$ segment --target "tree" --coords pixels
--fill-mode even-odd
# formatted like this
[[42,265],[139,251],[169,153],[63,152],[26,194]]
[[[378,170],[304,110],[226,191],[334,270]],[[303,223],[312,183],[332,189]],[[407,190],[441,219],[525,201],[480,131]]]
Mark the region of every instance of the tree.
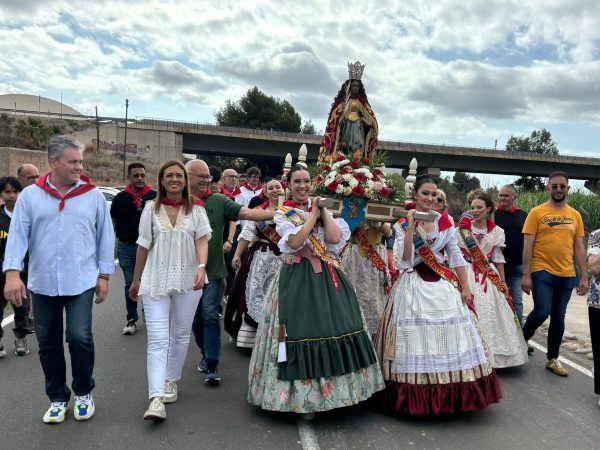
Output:
[[322,134],[322,132],[318,131],[315,126],[310,119],[304,123],[301,128],[300,132],[304,134],[312,134],[310,135]]
[[[506,151],[531,152],[550,155],[559,155],[559,150],[556,144],[553,140],[550,132],[544,128],[540,130],[533,130],[530,137],[520,136],[511,136],[508,140],[506,146]],[[524,175],[518,179],[514,183],[519,189],[531,192],[541,190],[545,187],[541,177],[534,177]]]
[[301,117],[288,101],[268,96],[261,91],[256,86],[249,90],[236,103],[230,100],[226,100],[225,107],[215,113],[215,118],[218,125],[225,126],[234,126],[300,133],[301,129]]
[[471,191],[475,189],[480,188],[480,181],[477,177],[471,176],[463,172],[455,172],[452,183],[460,194],[464,194],[466,199],[466,194]]
[[46,145],[49,139],[53,134],[53,131],[38,118],[29,117],[25,120],[21,118],[16,125],[16,129],[17,135],[25,141],[27,145],[36,148],[41,148]]

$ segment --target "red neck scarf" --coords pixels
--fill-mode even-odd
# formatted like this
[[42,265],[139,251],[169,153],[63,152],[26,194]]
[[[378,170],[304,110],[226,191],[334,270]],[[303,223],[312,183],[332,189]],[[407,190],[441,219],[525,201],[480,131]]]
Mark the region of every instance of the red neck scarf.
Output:
[[151,186],[147,184],[145,184],[141,191],[137,193],[134,193],[131,188],[131,184],[128,184],[124,190],[125,192],[129,194],[133,197],[133,202],[131,202],[139,208],[141,207],[141,199],[144,195],[148,194],[151,190]]
[[[178,208],[182,206],[185,203],[183,198],[176,202],[173,201],[166,197],[161,200],[161,204]],[[195,205],[204,206],[204,203],[199,199],[195,197],[193,197],[193,204]]]
[[307,208],[306,212],[311,212],[312,210],[312,206],[308,206],[309,202],[308,201],[302,204],[300,204],[296,202],[292,199],[288,200],[286,200],[283,204],[283,206],[285,206],[299,209],[304,210],[304,206],[308,207]]
[[262,184],[260,183],[259,182],[255,188],[254,188],[250,186],[248,182],[245,182],[243,185],[246,189],[253,192],[254,193],[259,190],[263,188]]
[[265,202],[255,208],[261,208],[259,209],[267,210],[269,206],[269,202],[267,202],[269,201]]
[[520,210],[520,208],[518,207],[513,203],[510,208],[506,209],[501,206],[502,205],[497,204],[496,207],[497,210],[506,212],[510,213],[514,213]]
[[236,199],[235,198],[235,196],[239,195],[241,192],[238,186],[236,186],[233,192],[229,192],[226,188],[224,184],[220,186],[220,189],[221,193],[226,196],[232,200]]
[[35,184],[42,189],[47,192],[51,196],[60,200],[58,212],[62,212],[64,208],[66,200],[86,193],[96,187],[90,180],[86,175],[80,175],[80,179],[88,184],[80,185],[63,196],[47,184],[47,182],[50,172],[44,174],[37,179]]
[[[459,228],[463,228],[465,229],[472,230],[472,224],[475,220],[468,218],[470,217],[463,217],[460,222],[459,224]],[[488,218],[486,222],[486,226],[487,232],[490,232],[496,226],[494,222],[490,219]]]

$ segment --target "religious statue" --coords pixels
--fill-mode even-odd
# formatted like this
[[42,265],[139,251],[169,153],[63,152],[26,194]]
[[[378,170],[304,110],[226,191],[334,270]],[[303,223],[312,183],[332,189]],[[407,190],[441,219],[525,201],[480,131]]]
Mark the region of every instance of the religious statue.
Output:
[[342,85],[334,100],[329,114],[325,132],[320,148],[318,162],[320,166],[330,164],[338,153],[343,153],[352,159],[367,159],[377,146],[378,124],[374,113],[368,101],[367,95],[361,80],[365,65],[358,61],[353,64],[348,63],[349,78]]

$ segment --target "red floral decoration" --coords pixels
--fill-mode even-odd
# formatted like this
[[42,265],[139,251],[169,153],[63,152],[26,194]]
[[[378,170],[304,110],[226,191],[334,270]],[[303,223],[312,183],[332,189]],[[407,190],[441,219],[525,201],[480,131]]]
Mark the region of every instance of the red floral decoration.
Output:
[[358,185],[352,189],[352,192],[355,197],[363,197],[364,193],[364,190],[362,186]]

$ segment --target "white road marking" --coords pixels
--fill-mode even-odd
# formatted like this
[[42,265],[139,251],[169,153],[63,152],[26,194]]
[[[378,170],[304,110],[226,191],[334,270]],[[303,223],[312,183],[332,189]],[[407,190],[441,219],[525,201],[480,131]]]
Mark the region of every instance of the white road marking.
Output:
[[12,314],[3,319],[1,323],[1,327],[4,327],[9,324],[13,322],[14,320],[14,314]]
[[315,431],[310,421],[304,419],[299,417],[297,422],[298,430],[300,437],[302,448],[304,450],[320,450]]
[[[559,361],[590,377],[590,378],[594,378],[592,372],[584,367],[562,356],[559,356]],[[528,344],[540,351],[546,353],[547,349],[534,341],[530,340]]]

